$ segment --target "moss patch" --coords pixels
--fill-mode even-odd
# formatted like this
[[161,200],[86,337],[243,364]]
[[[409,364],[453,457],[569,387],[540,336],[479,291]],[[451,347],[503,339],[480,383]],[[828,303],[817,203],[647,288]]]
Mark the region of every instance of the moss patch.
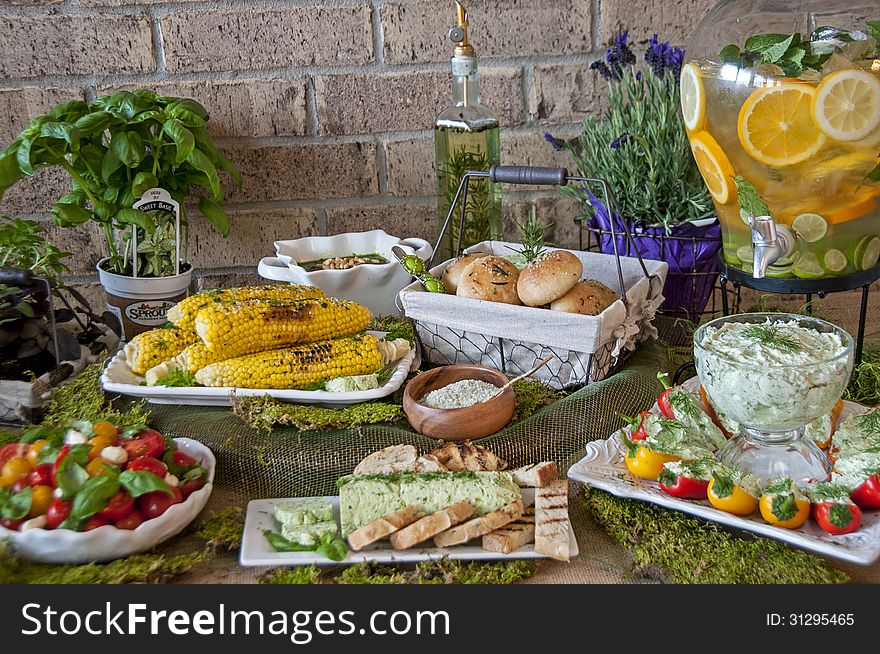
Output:
[[300,585],[306,585],[320,583],[321,570],[313,565],[289,568],[276,568],[264,573],[259,580],[259,583],[264,584]]
[[207,519],[197,531],[196,535],[206,541],[211,550],[215,552],[224,550],[229,551],[234,550],[240,547],[244,526],[241,509],[237,507],[229,507]]
[[540,381],[525,379],[514,383],[513,388],[515,395],[515,408],[513,421],[518,422],[531,416],[544,407],[553,403],[567,394],[562,391],[554,390]]
[[607,493],[583,487],[583,499],[590,514],[612,537],[631,552],[634,566],[633,573],[673,583],[742,584],[831,584],[849,582],[848,575],[830,566],[820,559],[771,539],[739,537],[712,523],[702,521],[646,503],[614,497]]
[[385,340],[393,340],[397,338],[404,338],[412,344],[415,344],[415,335],[413,325],[409,319],[390,316],[376,317],[367,329],[376,331],[387,332]]
[[335,409],[306,405],[296,405],[280,402],[268,396],[261,397],[237,397],[232,400],[232,412],[257,431],[269,431],[276,425],[292,426],[303,431],[330,429],[349,429],[368,424],[391,423],[401,420],[404,416],[402,406],[383,402],[370,402],[352,405],[339,409]]

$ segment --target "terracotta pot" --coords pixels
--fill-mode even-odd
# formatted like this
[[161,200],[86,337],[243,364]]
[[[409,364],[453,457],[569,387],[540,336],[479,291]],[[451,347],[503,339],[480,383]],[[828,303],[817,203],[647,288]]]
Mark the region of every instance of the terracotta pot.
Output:
[[110,273],[102,268],[107,259],[103,259],[96,265],[100,280],[105,289],[108,309],[118,317],[122,327],[121,339],[127,341],[140,333],[167,324],[167,311],[175,304],[187,296],[192,277],[192,267],[186,263],[187,270],[175,276],[151,278],[143,277],[137,278]]

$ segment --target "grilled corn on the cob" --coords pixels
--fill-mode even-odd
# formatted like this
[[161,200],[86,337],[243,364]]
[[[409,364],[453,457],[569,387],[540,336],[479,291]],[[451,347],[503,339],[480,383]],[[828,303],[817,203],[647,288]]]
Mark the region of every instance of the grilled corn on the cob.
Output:
[[211,289],[190,296],[181,301],[169,310],[167,315],[170,322],[181,328],[193,330],[196,316],[199,310],[209,305],[244,301],[256,299],[279,300],[293,300],[324,297],[324,292],[317,287],[304,285],[259,285],[224,289]]
[[226,358],[298,344],[357,334],[365,329],[372,319],[369,309],[351,301],[330,298],[290,301],[274,300],[254,300],[231,304],[215,304],[205,307],[198,312],[195,322],[195,330],[204,343],[208,351],[223,353]]
[[190,373],[195,373],[206,366],[232,357],[225,356],[225,352],[209,352],[201,341],[197,341],[184,349],[178,354],[169,360],[163,362],[147,370],[145,377],[147,385],[153,386],[170,376],[174,370],[183,370]]
[[175,328],[160,328],[141,333],[126,344],[123,351],[129,368],[136,374],[143,374],[156,365],[177,355],[191,344],[197,341],[198,337],[193,331]]
[[[207,366],[196,373],[196,381],[204,386],[219,387],[240,387],[266,389],[301,389],[339,377],[366,374],[378,371],[388,362],[387,357],[396,355],[403,350],[396,341],[387,343],[372,335],[363,335],[311,343],[258,353],[227,360]],[[408,347],[406,340],[400,339]]]

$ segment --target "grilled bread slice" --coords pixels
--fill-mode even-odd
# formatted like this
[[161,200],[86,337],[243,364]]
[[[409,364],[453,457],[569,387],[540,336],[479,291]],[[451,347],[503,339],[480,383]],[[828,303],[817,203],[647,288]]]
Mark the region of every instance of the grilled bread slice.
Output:
[[441,510],[424,517],[412,524],[396,532],[391,535],[391,545],[398,550],[407,549],[468,519],[474,514],[475,508],[465,500],[451,505]]
[[511,471],[514,481],[521,487],[539,488],[544,486],[557,479],[558,471],[556,461],[548,461],[535,464],[524,466]]
[[501,528],[482,536],[482,546],[484,550],[508,554],[532,542],[535,534],[535,520],[534,507],[527,507],[524,511],[522,516]]
[[426,454],[416,458],[414,470],[416,472],[448,472],[448,469],[438,460],[436,456],[430,454]]
[[469,441],[462,442],[450,442],[434,450],[430,454],[434,456],[450,471],[496,471],[503,470],[507,467],[507,463],[485,447],[478,445],[474,445]]
[[415,446],[410,445],[396,445],[382,449],[367,456],[355,467],[353,474],[357,475],[368,474],[390,474],[395,472],[410,471],[415,470],[416,461],[418,456]]
[[507,524],[520,517],[523,512],[522,500],[516,500],[503,507],[499,510],[468,521],[445,531],[435,536],[433,541],[437,547],[448,547],[465,543],[473,539],[484,535]]
[[371,544],[386,537],[424,517],[424,513],[411,506],[409,506],[375,520],[354,531],[348,535],[348,541],[352,551],[358,551]]
[[569,547],[570,529],[570,521],[568,511],[568,480],[557,480],[537,490],[535,499],[536,515],[535,542],[535,551],[551,558],[567,561],[570,559]]

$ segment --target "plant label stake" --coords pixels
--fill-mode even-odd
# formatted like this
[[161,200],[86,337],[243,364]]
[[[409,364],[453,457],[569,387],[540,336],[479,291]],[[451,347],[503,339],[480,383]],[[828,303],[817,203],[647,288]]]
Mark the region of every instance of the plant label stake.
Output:
[[[133,205],[134,209],[147,213],[157,211],[170,213],[174,215],[175,231],[175,244],[174,275],[180,274],[180,208],[179,203],[172,199],[168,191],[160,188],[153,188],[146,191],[140,200]],[[138,278],[138,250],[137,225],[132,225],[132,236],[131,240],[132,248],[132,261],[133,277]]]

